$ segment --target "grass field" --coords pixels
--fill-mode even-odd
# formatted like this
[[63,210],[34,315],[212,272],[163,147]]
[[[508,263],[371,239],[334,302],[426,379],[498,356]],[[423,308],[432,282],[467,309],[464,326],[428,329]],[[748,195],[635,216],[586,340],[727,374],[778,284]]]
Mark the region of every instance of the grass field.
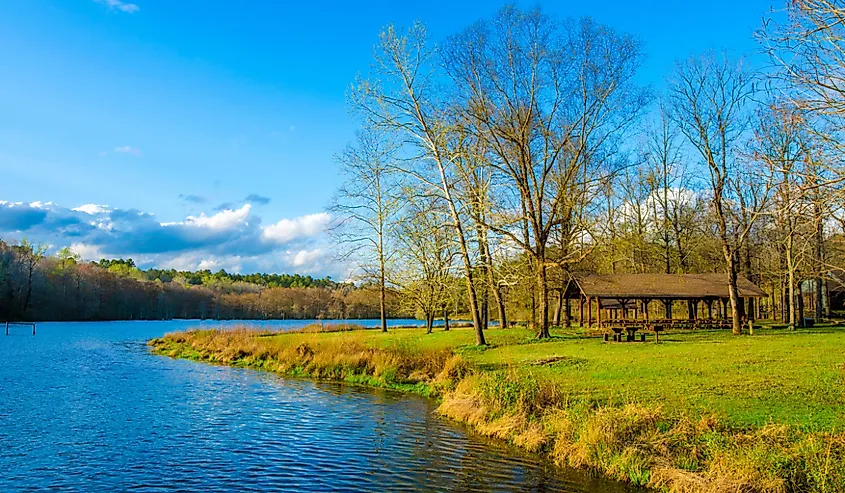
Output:
[[553,331],[553,339],[540,341],[526,328],[492,329],[487,332],[488,348],[475,348],[472,329],[455,329],[427,334],[421,329],[399,329],[384,333],[368,330],[321,333],[274,334],[201,332],[172,335],[152,343],[159,353],[200,360],[260,368],[291,375],[333,379],[435,395],[442,399],[441,412],[484,433],[551,455],[559,463],[597,469],[615,478],[670,491],[845,491],[845,327],[831,325],[793,331],[762,324],[752,336],[734,336],[726,331],[698,331],[663,334],[659,343],[606,343],[577,329]]
[[790,331],[784,328],[773,329],[764,327],[756,329],[754,336],[733,336],[727,331],[697,331],[662,335],[660,344],[654,344],[651,335],[647,343],[604,343],[597,337],[586,337],[577,330],[556,330],[551,341],[538,341],[530,330],[523,328],[487,330],[488,348],[480,351],[473,346],[474,335],[471,329],[456,329],[425,334],[423,330],[403,329],[388,332],[364,331],[322,334],[317,338],[302,334],[273,336],[281,343],[292,337],[319,347],[322,342],[352,341],[376,348],[399,348],[451,349],[483,370],[518,369],[553,381],[572,394],[604,404],[660,402],[666,410],[687,413],[715,413],[738,425],[761,426],[771,421],[799,426],[808,431],[843,431],[845,427],[845,327],[826,326]]

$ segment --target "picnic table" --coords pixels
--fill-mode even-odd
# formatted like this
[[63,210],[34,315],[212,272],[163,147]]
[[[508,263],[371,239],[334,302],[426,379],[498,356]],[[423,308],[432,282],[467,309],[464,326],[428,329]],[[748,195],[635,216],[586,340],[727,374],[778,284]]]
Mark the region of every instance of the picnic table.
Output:
[[[634,342],[636,339],[636,332],[644,327],[641,325],[623,325],[621,326],[611,326],[610,329],[614,334],[614,342],[623,342],[623,333],[626,333],[625,336],[624,342]],[[641,337],[641,342],[644,342],[645,338],[644,333]],[[606,336],[605,338],[606,342],[608,339]]]

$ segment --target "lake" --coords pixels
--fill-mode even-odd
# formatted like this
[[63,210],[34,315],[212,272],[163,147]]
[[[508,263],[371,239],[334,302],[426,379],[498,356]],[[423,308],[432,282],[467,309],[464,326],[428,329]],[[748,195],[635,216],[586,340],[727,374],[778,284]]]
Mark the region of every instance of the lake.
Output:
[[[158,322],[38,323],[36,337],[23,327],[12,327],[10,336],[0,336],[0,491],[127,491],[152,492],[187,491],[303,491],[632,492],[632,488],[589,476],[586,472],[556,468],[544,458],[469,434],[463,427],[436,416],[433,401],[399,393],[281,378],[273,374],[204,364],[152,355],[145,346],[145,340],[188,327],[234,326],[239,322],[185,321]],[[240,322],[270,328],[293,328],[308,321]],[[398,320],[393,325],[420,322]]]

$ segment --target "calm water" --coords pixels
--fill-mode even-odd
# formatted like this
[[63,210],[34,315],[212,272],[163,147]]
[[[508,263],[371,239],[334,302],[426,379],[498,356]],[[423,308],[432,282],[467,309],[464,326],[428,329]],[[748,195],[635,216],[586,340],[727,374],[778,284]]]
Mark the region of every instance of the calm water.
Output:
[[[434,415],[431,401],[399,394],[279,378],[271,374],[171,359],[149,354],[143,341],[170,331],[201,325],[196,321],[39,324],[35,338],[24,328],[13,328],[11,336],[0,335],[0,491],[286,491],[420,491],[621,492],[630,490],[576,471],[559,470],[541,458],[472,436],[458,426]],[[290,327],[303,322],[262,322],[265,326]]]

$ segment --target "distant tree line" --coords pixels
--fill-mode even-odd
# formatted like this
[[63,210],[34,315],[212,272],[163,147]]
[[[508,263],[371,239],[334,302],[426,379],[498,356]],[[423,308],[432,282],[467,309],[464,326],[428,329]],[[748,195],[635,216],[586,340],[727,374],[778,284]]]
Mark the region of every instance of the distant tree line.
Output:
[[[0,240],[0,321],[18,321],[155,320],[178,318],[249,319],[314,319],[374,318],[380,316],[379,290],[368,284],[358,285],[335,282],[329,278],[317,279],[307,276],[280,274],[231,274],[223,270],[213,273],[209,270],[185,271],[154,269],[140,270],[131,259],[103,260],[96,262],[85,262],[67,248],[49,256],[44,248],[26,241],[14,245]],[[387,299],[388,316],[399,316],[399,307],[394,294],[389,292]]]

